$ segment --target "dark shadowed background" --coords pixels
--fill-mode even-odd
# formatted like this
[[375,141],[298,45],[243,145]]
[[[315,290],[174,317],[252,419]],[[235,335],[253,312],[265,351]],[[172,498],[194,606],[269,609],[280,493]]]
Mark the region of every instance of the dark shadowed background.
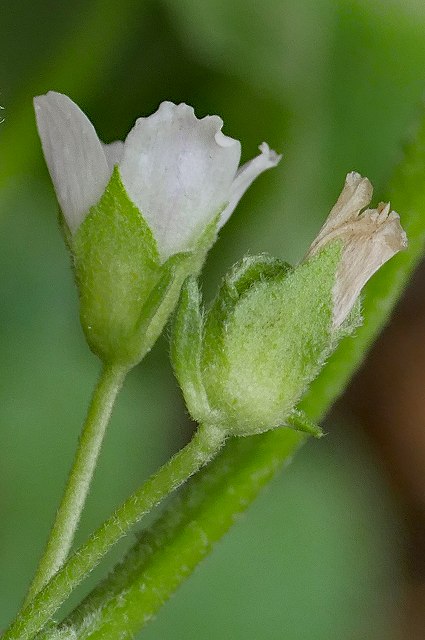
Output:
[[[368,176],[375,186],[376,202],[385,196],[386,181],[421,110],[425,84],[425,4],[420,0],[120,0],[30,0],[3,1],[0,10],[0,101],[5,119],[0,128],[0,626],[4,627],[17,608],[40,554],[60,495],[99,366],[84,344],[68,257],[56,222],[56,204],[36,135],[31,103],[32,96],[53,89],[69,94],[90,116],[104,142],[124,137],[137,116],[151,114],[164,99],[192,104],[199,116],[218,113],[225,121],[224,132],[242,141],[244,161],[253,156],[263,139],[284,156],[279,167],[259,178],[239,206],[210,255],[203,274],[204,292],[209,300],[226,269],[245,252],[267,251],[294,263],[301,258],[338,195],[346,173],[354,169]],[[425,637],[425,404],[424,389],[425,367],[425,277],[419,273],[387,334],[326,425],[327,438],[306,445],[289,469],[280,475],[143,633],[146,640],[366,640],[417,639]],[[131,374],[116,408],[79,534],[80,541],[141,481],[189,438],[191,429],[168,362],[166,338],[162,338],[144,363]],[[108,562],[96,574],[105,574]]]

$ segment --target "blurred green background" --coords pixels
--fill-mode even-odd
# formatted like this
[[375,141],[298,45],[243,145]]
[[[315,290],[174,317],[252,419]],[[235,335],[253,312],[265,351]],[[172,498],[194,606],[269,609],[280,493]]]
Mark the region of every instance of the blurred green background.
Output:
[[[104,1],[5,0],[1,9],[0,100],[5,120],[0,127],[0,550],[0,629],[14,613],[41,552],[64,482],[99,365],[86,348],[78,322],[77,302],[68,259],[56,222],[56,204],[37,140],[31,104],[32,96],[53,89],[69,94],[88,114],[105,142],[124,137],[138,115],[148,115],[164,99],[191,103],[199,117],[213,112],[223,116],[225,133],[242,140],[244,161],[253,156],[263,139],[284,156],[280,166],[261,177],[244,198],[209,257],[202,280],[209,299],[225,270],[245,252],[268,251],[291,262],[300,259],[338,195],[346,172],[355,169],[371,178],[378,198],[384,194],[385,182],[398,158],[402,142],[420,110],[425,83],[425,4],[420,0],[254,0]],[[146,640],[239,640],[375,640],[397,638],[403,591],[404,524],[400,512],[368,444],[356,427],[333,418],[327,426],[328,438],[305,447],[288,470],[281,474],[144,632]],[[143,364],[130,376],[115,411],[79,535],[79,541],[162,462],[188,439],[191,429],[167,360],[167,341],[163,337]],[[107,562],[96,575],[105,574]]]

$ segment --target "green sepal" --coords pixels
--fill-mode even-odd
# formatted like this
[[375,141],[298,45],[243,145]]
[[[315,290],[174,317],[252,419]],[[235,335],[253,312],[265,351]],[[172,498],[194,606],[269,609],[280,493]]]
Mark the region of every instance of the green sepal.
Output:
[[206,323],[203,352],[203,366],[208,368],[219,353],[223,356],[223,360],[219,366],[225,366],[226,364],[222,349],[226,325],[230,316],[239,300],[257,283],[266,281],[276,277],[284,277],[291,267],[286,263],[267,254],[260,254],[255,256],[246,256],[236,263],[224,277],[217,295],[206,317]]
[[161,266],[159,278],[142,309],[137,322],[135,334],[137,345],[136,349],[139,355],[139,360],[150,350],[161,333],[176,304],[182,284],[193,262],[193,254],[183,252],[172,256]]
[[224,277],[217,297],[216,302],[220,308],[224,307],[228,308],[236,304],[241,297],[254,285],[260,281],[264,281],[279,277],[283,277],[292,267],[287,263],[268,254],[264,253],[253,256],[249,255],[245,256],[234,265]]
[[335,333],[332,328],[333,300],[333,288],[342,249],[340,242],[333,242],[320,253],[294,269],[282,264],[268,277],[259,273],[246,289],[243,285],[244,268],[236,280],[242,283],[242,294],[237,300],[238,288],[235,296],[230,295],[233,274],[225,283],[206,320],[202,366],[204,383],[210,404],[224,416],[228,431],[235,435],[248,435],[265,431],[283,425],[299,401],[307,386],[320,370],[325,360],[336,344]]
[[305,412],[298,409],[294,409],[288,417],[284,426],[298,431],[306,433],[316,438],[320,439],[325,435],[323,431],[320,426],[315,423],[309,418]]
[[149,226],[138,209],[128,197],[116,166],[101,200],[90,211],[74,235],[70,233],[63,216],[60,221],[65,240],[72,254],[75,274],[80,298],[80,316],[83,329],[90,347],[104,362],[114,362],[130,367],[138,363],[151,348],[163,329],[177,302],[182,284],[188,275],[199,272],[205,259],[206,254],[216,239],[220,212],[210,222],[189,252],[173,255],[161,266],[156,242]]
[[160,262],[155,240],[150,229],[138,209],[130,200],[123,185],[117,168],[115,168],[110,181],[100,201],[93,207],[72,238],[71,244],[76,278],[80,297],[80,318],[88,342],[91,348],[103,361],[129,363],[134,361],[137,356],[133,353],[134,335],[141,310],[160,275]]
[[202,359],[202,368],[209,383],[207,392],[213,407],[220,407],[223,395],[221,389],[220,379],[228,375],[229,362],[226,352],[226,331],[235,308],[242,298],[258,285],[276,279],[283,279],[291,269],[290,265],[267,254],[261,254],[253,256],[246,256],[236,263],[224,277],[218,293],[211,307],[206,315]]
[[202,267],[207,253],[217,238],[217,228],[220,217],[219,212],[206,227],[190,252],[181,252],[170,257],[160,268],[159,279],[140,315],[137,326],[137,335],[141,336],[142,340],[140,351],[143,356],[153,345],[163,330],[164,326],[177,304],[182,286],[186,278],[193,274],[198,274]]
[[212,412],[209,405],[202,379],[201,366],[203,323],[200,292],[196,278],[190,276],[185,282],[181,291],[180,298],[174,317],[171,330],[170,351],[171,360],[175,374],[183,393],[187,408],[193,419],[200,423],[210,423],[212,419]]

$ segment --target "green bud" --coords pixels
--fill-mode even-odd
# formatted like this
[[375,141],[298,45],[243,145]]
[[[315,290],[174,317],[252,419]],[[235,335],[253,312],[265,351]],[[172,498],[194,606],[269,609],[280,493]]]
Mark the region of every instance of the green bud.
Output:
[[245,258],[225,277],[217,298],[208,312],[202,329],[197,291],[194,281],[186,283],[174,325],[172,355],[175,370],[193,417],[200,421],[214,421],[222,424],[227,431],[235,435],[247,435],[262,432],[285,424],[310,381],[316,376],[342,332],[346,333],[348,327],[334,331],[332,327],[333,305],[333,286],[342,248],[338,240],[305,263],[294,269],[285,263],[263,255]]

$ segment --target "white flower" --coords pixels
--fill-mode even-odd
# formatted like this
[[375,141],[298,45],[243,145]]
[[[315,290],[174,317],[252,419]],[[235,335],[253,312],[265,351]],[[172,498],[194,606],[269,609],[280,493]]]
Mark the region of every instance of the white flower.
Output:
[[261,154],[238,169],[241,151],[240,143],[220,132],[224,122],[217,116],[207,116],[198,120],[188,105],[163,102],[153,115],[138,119],[124,142],[118,141],[106,146],[101,143],[92,124],[76,104],[63,94],[50,92],[34,99],[37,124],[46,160],[61,209],[71,232],[75,233],[91,207],[99,201],[111,177],[114,166],[118,165],[123,183],[129,197],[138,208],[153,232],[162,261],[179,251],[190,250],[210,221],[222,210],[219,227],[227,221],[243,194],[258,175],[279,162],[280,157],[264,143],[260,146]]
[[347,175],[344,187],[319,234],[310,247],[307,257],[316,254],[326,245],[334,239],[341,239],[343,243],[342,257],[338,267],[333,292],[334,303],[333,320],[334,329],[339,327],[348,315],[363,287],[373,274],[396,253],[407,246],[406,234],[402,228],[398,214],[390,209],[390,203],[380,203],[376,209],[364,209],[371,201],[373,188],[369,180],[354,172]]

